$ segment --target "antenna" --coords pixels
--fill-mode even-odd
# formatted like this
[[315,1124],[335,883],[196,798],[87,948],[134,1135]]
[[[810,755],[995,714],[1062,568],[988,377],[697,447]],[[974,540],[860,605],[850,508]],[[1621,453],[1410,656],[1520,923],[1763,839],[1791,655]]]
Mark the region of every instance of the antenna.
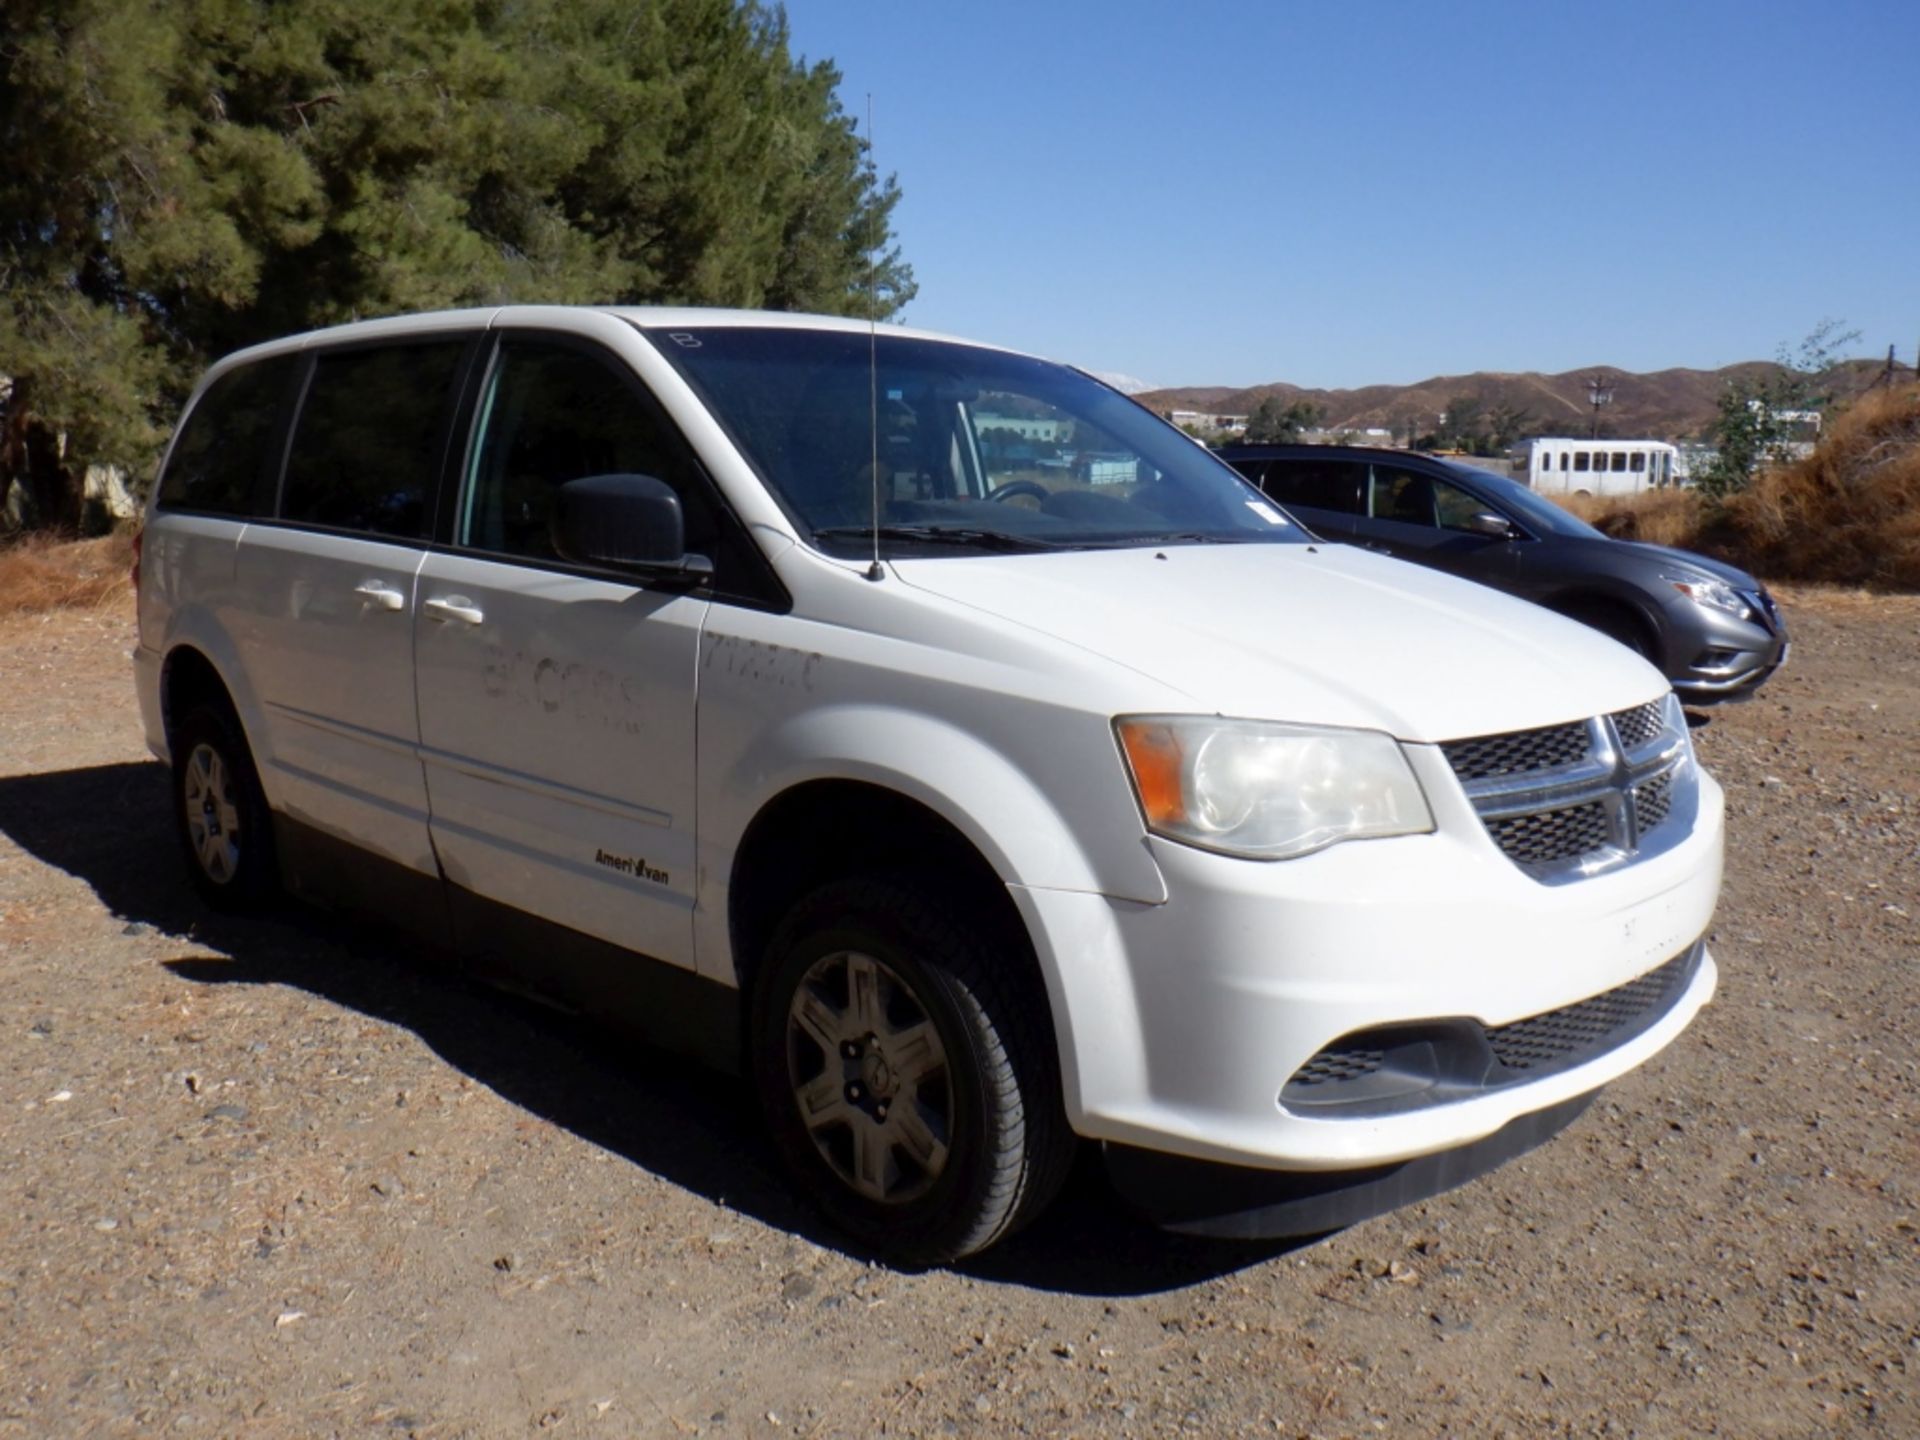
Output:
[[[878,460],[877,312],[877,236],[875,232],[876,209],[870,209],[868,230],[869,366],[870,413],[870,470],[872,559],[865,577],[877,583],[885,577],[880,555],[880,474]],[[869,169],[877,174],[873,125],[873,105],[871,92],[867,92],[867,114]]]

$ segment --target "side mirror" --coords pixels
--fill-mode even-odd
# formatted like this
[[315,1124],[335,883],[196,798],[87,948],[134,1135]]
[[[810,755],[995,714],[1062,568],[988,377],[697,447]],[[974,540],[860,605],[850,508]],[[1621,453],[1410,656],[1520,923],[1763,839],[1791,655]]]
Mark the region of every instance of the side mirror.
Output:
[[1504,516],[1488,511],[1474,513],[1467,521],[1465,528],[1470,532],[1496,539],[1507,540],[1514,538],[1515,526]]
[[609,474],[572,480],[558,487],[549,516],[549,534],[557,553],[564,559],[586,565],[674,570],[696,576],[711,573],[711,563],[706,557],[686,555],[683,512],[675,490],[656,477],[638,474]]

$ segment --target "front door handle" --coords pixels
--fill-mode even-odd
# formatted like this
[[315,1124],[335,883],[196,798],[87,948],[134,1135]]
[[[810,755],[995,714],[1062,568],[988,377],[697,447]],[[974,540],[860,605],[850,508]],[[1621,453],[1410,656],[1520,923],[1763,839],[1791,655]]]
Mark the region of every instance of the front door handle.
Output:
[[376,581],[368,581],[356,587],[354,592],[373,608],[397,612],[403,608],[405,601],[404,595],[398,590]]
[[457,619],[471,625],[480,624],[484,618],[482,610],[475,606],[469,597],[462,595],[429,598],[422,607],[430,617],[443,622],[449,619]]

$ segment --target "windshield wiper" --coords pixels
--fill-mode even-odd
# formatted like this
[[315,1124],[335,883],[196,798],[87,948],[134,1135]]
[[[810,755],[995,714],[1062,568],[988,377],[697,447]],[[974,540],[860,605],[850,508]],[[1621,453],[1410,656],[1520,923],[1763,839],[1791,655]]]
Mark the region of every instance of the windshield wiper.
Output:
[[835,541],[881,539],[1002,551],[1051,550],[1074,547],[1063,543],[1033,536],[997,530],[958,526],[890,524],[877,527],[844,525],[818,528],[812,532],[815,539]]

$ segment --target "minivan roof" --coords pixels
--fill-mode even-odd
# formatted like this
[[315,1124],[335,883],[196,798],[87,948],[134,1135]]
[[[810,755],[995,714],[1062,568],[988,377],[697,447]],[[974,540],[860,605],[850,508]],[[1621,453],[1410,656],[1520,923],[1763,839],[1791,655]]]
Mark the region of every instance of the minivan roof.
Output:
[[353,322],[302,332],[254,345],[221,358],[210,370],[223,370],[235,364],[303,350],[317,343],[339,343],[440,332],[454,328],[476,329],[550,323],[566,315],[598,314],[626,322],[643,331],[703,328],[769,328],[866,334],[870,328],[890,337],[948,342],[1005,351],[1002,347],[937,332],[848,317],[777,311],[691,306],[571,306],[528,304],[421,312]]

